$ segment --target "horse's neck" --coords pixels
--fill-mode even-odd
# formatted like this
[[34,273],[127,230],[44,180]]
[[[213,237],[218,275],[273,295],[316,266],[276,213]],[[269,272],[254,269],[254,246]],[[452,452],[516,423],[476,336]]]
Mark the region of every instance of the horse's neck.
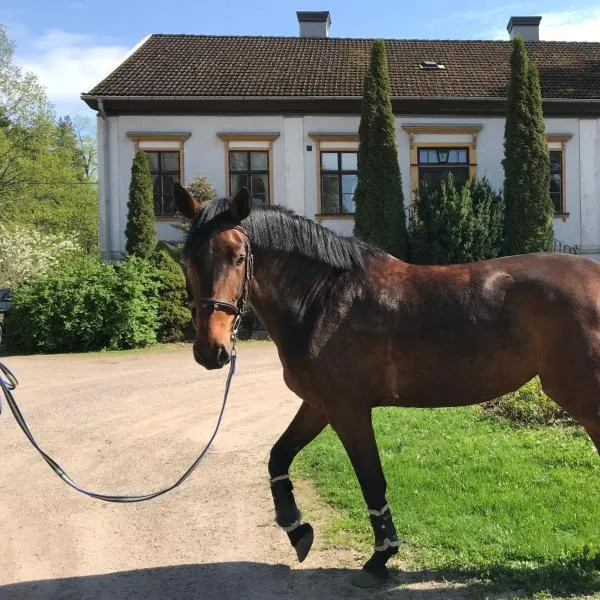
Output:
[[310,287],[312,282],[310,277],[306,273],[304,268],[300,268],[299,261],[292,260],[282,252],[271,250],[260,249],[254,249],[254,258],[255,264],[253,281],[251,287],[249,301],[271,337],[282,351],[290,340],[291,329],[298,343],[302,334],[302,328],[296,318],[299,298],[304,297],[304,291]]

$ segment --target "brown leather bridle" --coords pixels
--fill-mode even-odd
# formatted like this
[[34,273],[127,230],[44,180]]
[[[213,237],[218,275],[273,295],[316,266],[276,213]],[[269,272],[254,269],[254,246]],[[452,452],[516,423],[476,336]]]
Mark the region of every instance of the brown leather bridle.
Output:
[[[226,300],[211,298],[196,298],[188,303],[191,310],[202,307],[210,307],[214,310],[218,310],[231,313],[235,316],[232,328],[232,340],[235,340],[241,321],[242,316],[245,314],[246,307],[250,291],[250,287],[253,276],[253,257],[247,230],[239,225],[231,227],[245,235],[245,278],[242,290],[235,304]],[[215,235],[223,230],[223,228],[215,232]]]

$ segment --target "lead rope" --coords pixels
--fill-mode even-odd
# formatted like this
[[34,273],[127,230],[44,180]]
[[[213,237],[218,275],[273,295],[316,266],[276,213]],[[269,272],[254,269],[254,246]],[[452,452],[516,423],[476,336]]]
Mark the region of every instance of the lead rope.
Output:
[[[146,501],[155,498],[172,490],[177,487],[187,479],[196,468],[211,445],[218,432],[224,412],[236,364],[235,329],[232,336],[234,342],[231,354],[231,361],[221,410],[213,433],[205,447],[193,463],[175,483],[165,488],[155,492],[143,495],[108,495],[94,492],[78,486],[62,467],[41,448],[30,431],[12,393],[18,385],[18,380],[8,367],[0,362],[0,387],[10,409],[18,424],[30,442],[58,477],[75,490],[96,499],[117,503],[129,503]],[[0,398],[0,415],[2,411],[1,398]]]

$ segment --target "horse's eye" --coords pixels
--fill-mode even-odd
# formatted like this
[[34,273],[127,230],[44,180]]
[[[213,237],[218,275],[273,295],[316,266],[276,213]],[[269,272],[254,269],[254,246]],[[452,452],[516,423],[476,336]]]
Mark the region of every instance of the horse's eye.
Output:
[[245,259],[245,256],[243,255],[241,256],[239,256],[236,260],[236,266],[240,266],[244,263]]

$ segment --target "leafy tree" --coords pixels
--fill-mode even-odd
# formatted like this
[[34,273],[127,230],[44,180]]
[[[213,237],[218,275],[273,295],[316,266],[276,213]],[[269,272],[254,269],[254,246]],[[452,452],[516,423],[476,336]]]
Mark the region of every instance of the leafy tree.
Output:
[[46,98],[45,91],[33,74],[25,73],[14,64],[14,43],[9,40],[4,27],[0,25],[0,222],[6,225],[21,225],[43,233],[70,236],[75,234],[79,244],[89,252],[97,251],[98,222],[97,186],[93,177],[86,177],[77,163],[74,148],[77,141],[67,120],[55,122],[53,108]]
[[144,258],[150,258],[156,246],[155,217],[153,203],[153,186],[148,161],[144,151],[140,150],[136,152],[132,163],[128,207],[128,218],[125,231],[126,237],[126,250],[129,255],[134,255]]
[[354,232],[356,236],[381,248],[399,258],[405,258],[407,250],[407,236],[401,176],[398,161],[394,120],[391,104],[389,78],[385,43],[381,40],[376,40],[372,47],[370,63],[364,81],[361,121],[359,126],[358,183],[355,194],[356,210]]
[[507,113],[504,138],[504,198],[506,205],[505,240],[505,253],[509,255],[551,250],[553,237],[552,220],[554,211],[549,192],[550,170],[542,108],[542,103],[538,70],[529,62],[523,40],[518,37],[513,40],[511,59],[511,79],[508,92]]

